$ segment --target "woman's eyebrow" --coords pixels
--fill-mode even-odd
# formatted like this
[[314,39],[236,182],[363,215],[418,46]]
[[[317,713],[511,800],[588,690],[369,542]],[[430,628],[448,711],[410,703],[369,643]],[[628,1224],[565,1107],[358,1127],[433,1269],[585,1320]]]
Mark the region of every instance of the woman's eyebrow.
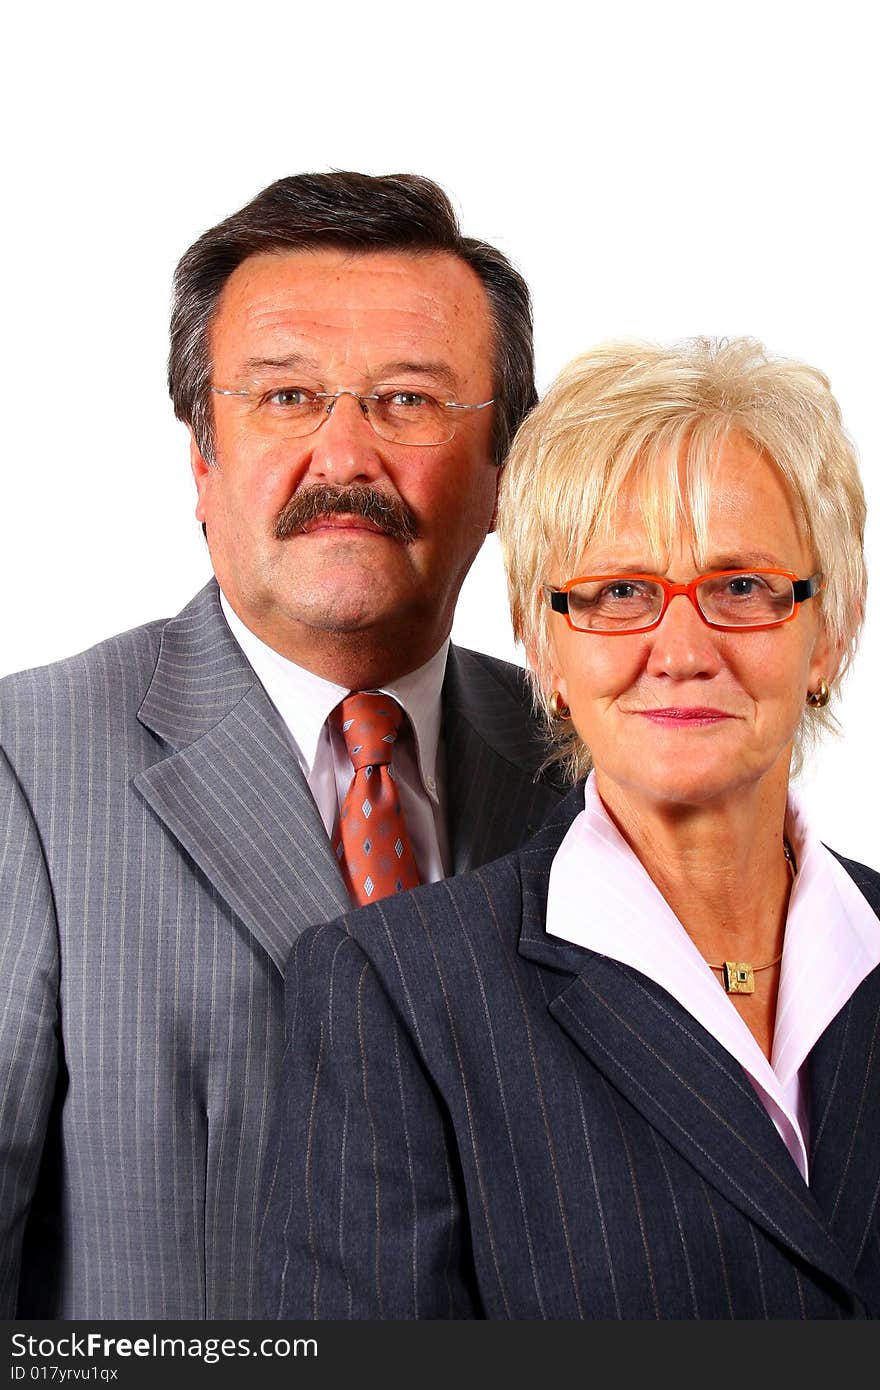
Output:
[[[660,577],[666,567],[656,556],[644,559],[618,559],[614,554],[597,556],[581,566],[581,573],[612,574],[651,574]],[[781,568],[778,555],[771,555],[765,552],[749,550],[736,553],[712,554],[703,562],[705,573],[726,570],[740,570],[756,568]]]
[[713,570],[738,569],[760,567],[779,568],[780,564],[778,555],[772,555],[766,552],[749,550],[738,552],[734,554],[728,553],[724,555],[710,555],[706,562],[708,567]]

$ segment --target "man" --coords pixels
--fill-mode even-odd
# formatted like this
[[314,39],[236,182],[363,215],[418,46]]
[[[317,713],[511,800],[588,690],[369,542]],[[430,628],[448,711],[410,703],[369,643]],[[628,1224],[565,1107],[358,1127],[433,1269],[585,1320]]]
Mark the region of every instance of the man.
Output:
[[[257,1306],[258,1179],[282,1045],[282,964],[299,931],[363,901],[484,862],[520,844],[560,795],[537,775],[543,757],[516,669],[447,645],[458,589],[493,521],[498,469],[512,432],[535,399],[527,287],[498,251],[461,236],[445,195],[427,179],[337,173],[284,178],[193,244],[176,270],[169,377],[176,413],[190,426],[193,474],[215,578],[178,617],[121,635],[76,658],[0,682],[0,1097],[0,1314],[58,1318],[247,1318]],[[359,703],[390,721],[363,766]]]

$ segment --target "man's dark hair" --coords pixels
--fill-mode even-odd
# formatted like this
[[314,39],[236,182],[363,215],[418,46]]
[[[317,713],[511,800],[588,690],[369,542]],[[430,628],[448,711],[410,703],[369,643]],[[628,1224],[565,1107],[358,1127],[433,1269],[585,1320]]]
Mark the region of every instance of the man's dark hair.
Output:
[[409,174],[371,176],[353,171],[293,175],[272,183],[243,208],[203,234],[181,258],[174,275],[168,379],[176,416],[190,425],[204,458],[213,460],[213,420],[209,334],[214,313],[226,280],[246,258],[256,253],[332,248],[357,252],[396,251],[409,254],[450,253],[467,263],[483,283],[491,309],[495,357],[493,379],[495,406],[494,448],[496,463],[502,464],[514,432],[536,401],[531,303],[527,284],[502,253],[484,242],[462,236],[451,202],[439,186],[427,178]]

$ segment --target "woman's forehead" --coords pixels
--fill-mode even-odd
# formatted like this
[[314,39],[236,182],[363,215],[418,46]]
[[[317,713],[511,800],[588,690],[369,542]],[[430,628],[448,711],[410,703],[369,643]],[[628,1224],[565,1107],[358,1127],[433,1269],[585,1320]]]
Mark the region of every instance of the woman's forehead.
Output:
[[601,569],[610,563],[660,564],[662,569],[682,554],[697,564],[790,564],[807,558],[810,549],[797,508],[781,471],[765,453],[742,436],[724,439],[703,462],[659,457],[632,471],[617,489],[608,488],[594,517],[570,532],[567,560],[589,560]]

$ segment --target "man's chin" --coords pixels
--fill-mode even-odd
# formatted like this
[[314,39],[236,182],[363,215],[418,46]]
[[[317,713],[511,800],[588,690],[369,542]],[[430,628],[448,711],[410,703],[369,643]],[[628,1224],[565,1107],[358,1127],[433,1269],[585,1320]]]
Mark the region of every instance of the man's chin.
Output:
[[407,602],[419,579],[412,547],[379,533],[353,532],[340,536],[321,533],[291,542],[277,576],[294,603],[313,612],[350,613],[379,609],[392,610]]
[[354,588],[349,575],[348,583],[337,587],[330,584],[323,585],[320,593],[304,596],[301,592],[297,594],[295,607],[291,613],[297,623],[312,630],[339,634],[375,631],[397,624],[407,602],[403,594],[379,594],[367,581]]

